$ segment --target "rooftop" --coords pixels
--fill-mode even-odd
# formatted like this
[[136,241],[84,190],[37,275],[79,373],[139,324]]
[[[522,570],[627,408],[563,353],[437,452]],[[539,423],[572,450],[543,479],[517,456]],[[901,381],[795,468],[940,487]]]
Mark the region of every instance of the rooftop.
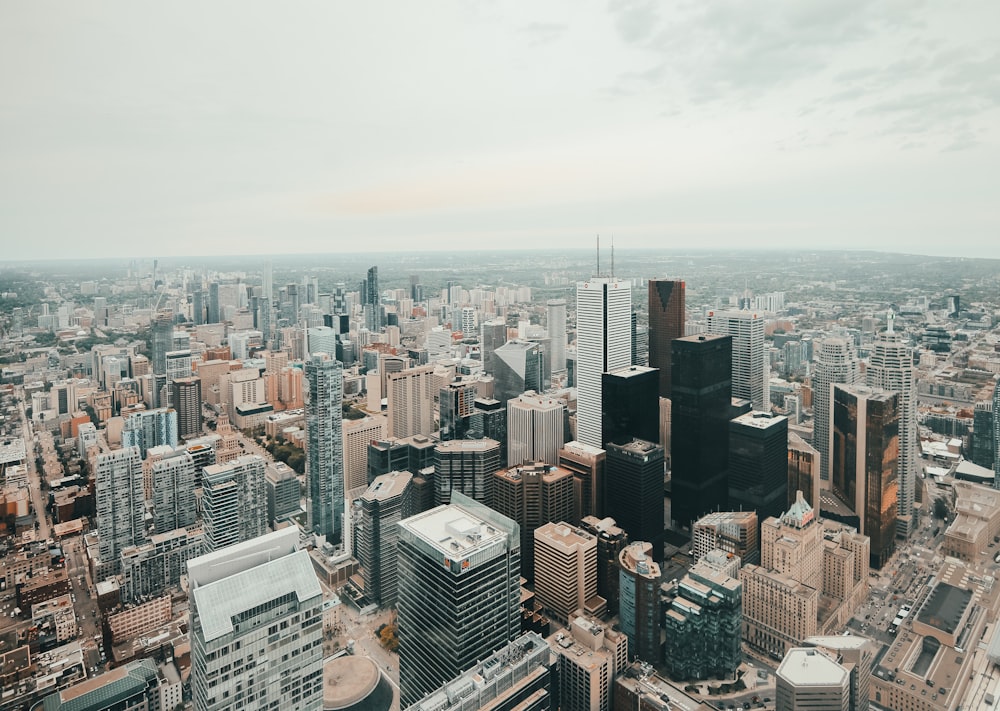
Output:
[[848,675],[848,671],[837,663],[815,648],[794,648],[788,651],[776,672],[777,676],[785,679],[796,687],[809,686],[824,686],[844,684]]
[[412,480],[413,476],[410,472],[402,471],[394,471],[376,477],[361,498],[370,501],[383,501],[393,497],[401,495]]
[[787,417],[759,411],[752,411],[736,417],[731,421],[740,425],[765,430],[787,421]]
[[454,504],[440,506],[402,521],[400,526],[450,560],[461,560],[467,558],[474,552],[490,544],[506,539],[508,533],[462,507]]
[[917,617],[918,621],[942,631],[950,635],[955,633],[973,596],[972,591],[956,587],[950,584],[942,582],[936,585],[920,610]]

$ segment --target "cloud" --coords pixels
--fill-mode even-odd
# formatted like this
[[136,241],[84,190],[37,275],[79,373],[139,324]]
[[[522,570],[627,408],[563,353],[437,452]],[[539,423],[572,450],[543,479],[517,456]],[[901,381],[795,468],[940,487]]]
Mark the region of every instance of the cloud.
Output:
[[529,44],[534,47],[549,44],[564,36],[570,25],[562,23],[542,22],[534,22],[523,27],[519,30],[528,37]]

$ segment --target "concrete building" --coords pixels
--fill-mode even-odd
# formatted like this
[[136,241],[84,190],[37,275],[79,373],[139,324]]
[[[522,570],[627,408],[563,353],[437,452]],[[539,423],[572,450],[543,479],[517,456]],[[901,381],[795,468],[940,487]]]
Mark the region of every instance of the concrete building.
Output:
[[[400,522],[398,614],[400,679],[402,707],[409,706],[517,637],[520,632],[520,536],[516,523],[457,491],[452,493],[452,502]],[[435,605],[426,604],[427,599],[434,599]]]
[[607,627],[591,616],[574,616],[565,628],[554,633],[547,640],[553,652],[558,657],[559,707],[568,711],[610,711],[613,707],[613,687],[615,677],[624,671],[628,663],[628,640],[626,636]]
[[770,412],[770,401],[769,388],[770,366],[767,352],[764,347],[764,332],[765,320],[762,315],[749,310],[710,312],[707,317],[707,333],[732,336],[732,396],[751,400],[753,410]]
[[822,711],[850,711],[850,673],[818,648],[793,648],[786,653],[776,672],[776,692],[775,711],[797,711],[803,709]]
[[178,444],[178,431],[177,412],[171,408],[158,408],[133,413],[124,417],[123,428],[121,434],[122,446],[126,448],[133,446],[138,448],[140,458],[145,458],[147,449],[157,446],[166,445],[176,448]]
[[354,420],[343,420],[343,449],[345,490],[349,491],[368,485],[368,448],[370,443],[385,439],[387,427],[386,418],[382,415]]
[[300,511],[301,505],[301,487],[297,476],[292,469],[282,462],[276,462],[266,467],[265,476],[265,481],[267,496],[267,508],[268,522],[273,522]]
[[839,664],[848,672],[850,681],[849,711],[867,711],[870,707],[870,698],[872,671],[872,666],[876,649],[874,641],[854,635],[814,636],[806,639],[803,646],[818,648]]
[[178,429],[178,437],[185,438],[199,437],[202,433],[202,405],[201,382],[200,377],[189,377],[175,378],[171,383],[171,404],[177,413]]
[[577,440],[593,447],[601,447],[603,400],[602,378],[604,373],[631,366],[631,288],[628,282],[606,277],[595,277],[577,284],[576,380],[578,391],[577,420]]
[[146,538],[144,519],[145,510],[141,455],[138,446],[129,446],[121,449],[97,454],[94,466],[97,525],[99,540],[99,553],[102,564],[109,566],[110,572],[117,572],[119,564],[119,555],[125,548],[141,544]]
[[458,491],[482,503],[489,503],[492,499],[493,476],[500,466],[500,443],[491,439],[479,440],[455,440],[437,443],[434,447],[434,473],[433,477],[434,493],[434,503],[438,505],[449,503],[454,492]]
[[152,491],[154,528],[159,533],[165,533],[178,528],[193,526],[196,521],[195,487],[196,481],[195,460],[187,450],[179,449],[152,464]]
[[597,540],[597,594],[606,600],[609,614],[617,614],[619,607],[619,556],[628,543],[628,536],[611,518],[599,519],[588,515],[581,520],[580,528],[594,536]]
[[123,711],[143,711],[160,708],[159,680],[156,663],[150,659],[142,659],[114,669],[56,692],[44,698],[40,707],[46,711],[96,711],[111,708],[108,704],[109,699],[114,699],[114,708]]
[[955,499],[955,517],[946,529],[942,553],[970,563],[984,563],[995,552],[989,548],[994,538],[1000,535],[1000,492],[993,488],[964,481],[954,481],[953,488]]
[[604,472],[606,460],[606,453],[603,449],[589,446],[578,441],[572,441],[565,444],[558,453],[558,467],[572,472],[574,477],[574,515],[571,522],[578,522],[589,516],[604,516]]
[[822,481],[828,481],[830,477],[832,446],[831,409],[832,386],[837,383],[850,385],[857,383],[859,376],[859,364],[853,341],[843,337],[829,337],[821,341],[812,381],[813,395],[814,426],[812,444],[820,453],[820,469]]
[[[257,709],[283,708],[322,709],[322,625],[323,595],[307,553],[297,549],[298,531],[291,527],[188,561],[191,616],[191,685],[194,707],[199,711],[236,708]],[[261,671],[266,659],[266,674]]]
[[266,534],[268,527],[264,461],[259,455],[244,455],[224,464],[211,465],[204,469],[202,503],[202,513],[205,537],[205,550],[209,552],[218,550]]
[[354,553],[361,566],[365,597],[383,607],[390,607],[395,604],[398,587],[397,549],[399,534],[398,522],[413,515],[410,487],[412,476],[408,471],[395,471],[390,473],[378,476],[355,503],[356,511],[354,523]]
[[560,450],[564,443],[564,429],[565,405],[563,400],[542,396],[532,392],[527,392],[507,401],[507,461],[509,466],[518,466],[526,463],[541,462],[552,465],[558,462]]
[[566,299],[551,299],[546,302],[547,318],[547,331],[551,346],[551,369],[553,373],[564,373],[566,369]]
[[146,596],[161,595],[170,588],[180,585],[181,576],[187,573],[186,562],[203,554],[203,530],[199,527],[173,529],[164,533],[155,533],[143,544],[123,549],[121,553],[121,578],[120,595],[123,602],[134,602]]
[[572,527],[564,522],[549,522],[535,529],[533,545],[536,562],[535,588],[536,598],[550,618],[566,624],[578,609],[601,618],[606,608],[606,601],[597,594],[597,538],[583,529]]
[[759,520],[755,511],[736,511],[734,512],[718,512],[707,514],[692,524],[692,536],[691,551],[693,560],[697,562],[713,550],[719,549],[736,556],[745,564],[760,564]]
[[432,365],[426,365],[386,374],[388,426],[388,437],[403,438],[418,434],[430,435],[433,429],[432,405],[433,401],[434,369]]

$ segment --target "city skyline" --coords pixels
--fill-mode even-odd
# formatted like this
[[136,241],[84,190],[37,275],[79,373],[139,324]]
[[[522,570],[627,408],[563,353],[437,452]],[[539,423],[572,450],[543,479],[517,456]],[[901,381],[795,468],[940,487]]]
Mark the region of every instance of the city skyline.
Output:
[[107,0],[50,14],[42,4],[15,5],[0,11],[0,61],[16,70],[1,77],[0,131],[15,138],[0,151],[1,224],[7,258],[82,257],[129,253],[140,256],[274,252],[277,240],[288,253],[390,251],[428,246],[448,250],[499,244],[519,250],[542,242],[560,248],[589,243],[596,232],[637,248],[693,243],[722,250],[749,246],[859,248],[977,257],[1000,256],[991,172],[998,159],[995,33],[1000,7],[982,0],[954,8],[905,4],[767,2],[759,7],[663,6],[654,3],[564,4],[502,7],[439,3],[430,8],[320,5],[252,12],[228,2],[200,8],[195,23],[181,5],[145,7]]

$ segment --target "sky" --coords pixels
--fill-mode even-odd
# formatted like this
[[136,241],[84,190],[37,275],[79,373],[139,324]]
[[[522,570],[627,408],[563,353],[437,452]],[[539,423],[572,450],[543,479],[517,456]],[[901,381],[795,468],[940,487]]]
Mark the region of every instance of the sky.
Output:
[[0,0],[0,259],[126,257],[443,249],[590,247],[598,234],[619,248],[864,249],[1000,259],[1000,3],[995,0],[736,0],[568,2],[401,1],[195,2]]

